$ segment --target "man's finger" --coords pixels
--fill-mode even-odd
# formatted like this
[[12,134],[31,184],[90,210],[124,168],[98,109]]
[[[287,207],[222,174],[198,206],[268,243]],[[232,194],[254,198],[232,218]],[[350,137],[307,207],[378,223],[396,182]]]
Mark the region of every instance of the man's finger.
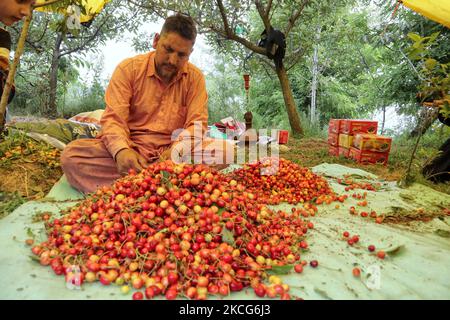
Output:
[[145,158],[141,156],[139,156],[138,159],[138,161],[140,165],[142,168],[141,170],[146,168],[150,165],[149,164]]
[[134,162],[133,160],[133,164],[132,168],[137,172],[139,172],[143,170],[143,168],[141,164],[140,163],[139,158],[137,158],[137,160],[136,158]]
[[119,170],[119,174],[122,176],[126,176],[128,174],[128,170],[125,168],[120,168]]

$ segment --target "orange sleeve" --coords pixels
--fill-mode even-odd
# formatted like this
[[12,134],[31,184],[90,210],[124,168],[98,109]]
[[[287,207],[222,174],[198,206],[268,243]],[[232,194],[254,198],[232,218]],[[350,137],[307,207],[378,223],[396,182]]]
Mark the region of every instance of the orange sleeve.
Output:
[[[172,147],[173,149],[177,144],[184,143],[194,143],[194,145],[191,144],[192,148],[196,145],[201,143],[207,129],[208,115],[208,98],[204,74],[198,73],[192,82],[188,91],[186,99],[187,114],[183,132],[177,138]],[[201,133],[198,129],[194,130],[196,121],[201,123]]]
[[106,90],[105,95],[106,109],[100,121],[102,128],[101,139],[112,156],[115,159],[116,154],[121,150],[131,148],[130,131],[129,132],[128,122],[130,107],[132,96],[132,83],[130,75],[130,72],[122,62],[115,70],[112,76],[109,84]]

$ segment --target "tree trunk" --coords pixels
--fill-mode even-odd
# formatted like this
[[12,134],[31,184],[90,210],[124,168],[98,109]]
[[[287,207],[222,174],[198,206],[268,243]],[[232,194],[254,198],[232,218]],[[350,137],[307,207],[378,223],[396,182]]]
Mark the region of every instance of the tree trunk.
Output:
[[317,44],[314,49],[313,60],[312,74],[311,95],[310,117],[310,121],[312,125],[314,125],[316,121],[316,100],[317,86],[318,70],[317,66],[318,60],[318,51]]
[[416,137],[425,133],[431,126],[436,120],[438,117],[438,110],[437,108],[430,111],[426,110],[423,110],[420,116],[416,126],[411,132],[410,135],[411,138]]
[[276,72],[280,82],[282,90],[286,108],[288,115],[289,120],[293,135],[299,137],[304,135],[303,130],[301,124],[300,118],[295,103],[292,91],[287,74],[286,70],[281,62],[281,65],[276,67]]
[[383,105],[382,110],[382,125],[380,133],[380,135],[383,135],[385,126],[386,116],[386,107],[387,106]]
[[49,95],[49,99],[47,105],[45,108],[44,112],[47,116],[56,117],[57,115],[57,95],[58,69],[60,57],[60,48],[62,43],[63,37],[63,33],[59,32],[56,39],[55,45],[53,51],[51,66],[50,72]]
[[311,124],[314,125],[316,124],[317,103],[316,102],[318,82],[318,76],[319,72],[318,67],[318,48],[320,40],[320,35],[321,27],[319,26],[317,27],[316,38],[316,42],[314,48],[313,58],[312,65],[312,74],[311,95],[310,118]]

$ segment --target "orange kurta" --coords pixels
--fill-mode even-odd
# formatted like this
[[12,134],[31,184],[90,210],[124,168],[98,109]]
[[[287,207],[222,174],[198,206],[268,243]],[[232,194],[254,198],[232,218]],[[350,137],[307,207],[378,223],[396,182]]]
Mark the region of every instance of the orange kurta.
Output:
[[133,147],[144,147],[148,153],[140,153],[145,157],[150,159],[159,156],[171,143],[172,132],[179,128],[192,128],[195,121],[201,121],[203,125],[203,130],[206,130],[208,116],[207,101],[208,100],[204,77],[200,70],[188,62],[170,84],[166,88],[156,75],[153,52],[125,60],[116,68],[105,94],[106,110],[101,120],[102,130],[100,137],[110,153],[114,157],[121,149]]
[[[132,148],[137,151],[150,162],[157,160],[162,153],[171,146],[173,142],[177,143],[181,140],[192,142],[193,138],[179,138],[174,140],[172,135],[175,130],[181,128],[187,129],[193,136],[195,122],[200,120],[203,131],[201,135],[206,131],[208,115],[207,103],[208,99],[204,77],[201,71],[188,61],[168,86],[164,86],[155,72],[154,51],[127,59],[120,63],[113,74],[105,94],[106,108],[101,120],[102,130],[97,139],[83,139],[74,141],[67,145],[62,155],[61,164],[69,182],[76,188],[84,192],[94,191],[98,186],[110,184],[119,177],[114,160],[117,153],[121,150],[127,148]],[[217,143],[216,151],[227,147],[224,141]],[[195,141],[199,143],[201,136],[197,135]],[[201,145],[205,147],[205,140]]]

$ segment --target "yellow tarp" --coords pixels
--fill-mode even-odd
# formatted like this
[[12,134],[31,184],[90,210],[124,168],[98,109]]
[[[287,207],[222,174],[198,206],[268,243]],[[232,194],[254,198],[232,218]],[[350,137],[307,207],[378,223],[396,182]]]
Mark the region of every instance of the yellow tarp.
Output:
[[450,0],[402,0],[403,4],[413,10],[423,15],[428,18],[441,24],[446,26],[446,27],[450,28]]
[[[80,22],[86,22],[90,20],[100,13],[103,8],[110,0],[80,0],[87,14],[80,14]],[[53,4],[53,0],[36,0],[36,6],[44,4],[48,2],[52,3],[51,5],[36,8],[35,11],[50,12],[57,12],[63,14],[67,14],[67,7],[61,7],[61,4],[67,1],[62,1],[54,3]]]

